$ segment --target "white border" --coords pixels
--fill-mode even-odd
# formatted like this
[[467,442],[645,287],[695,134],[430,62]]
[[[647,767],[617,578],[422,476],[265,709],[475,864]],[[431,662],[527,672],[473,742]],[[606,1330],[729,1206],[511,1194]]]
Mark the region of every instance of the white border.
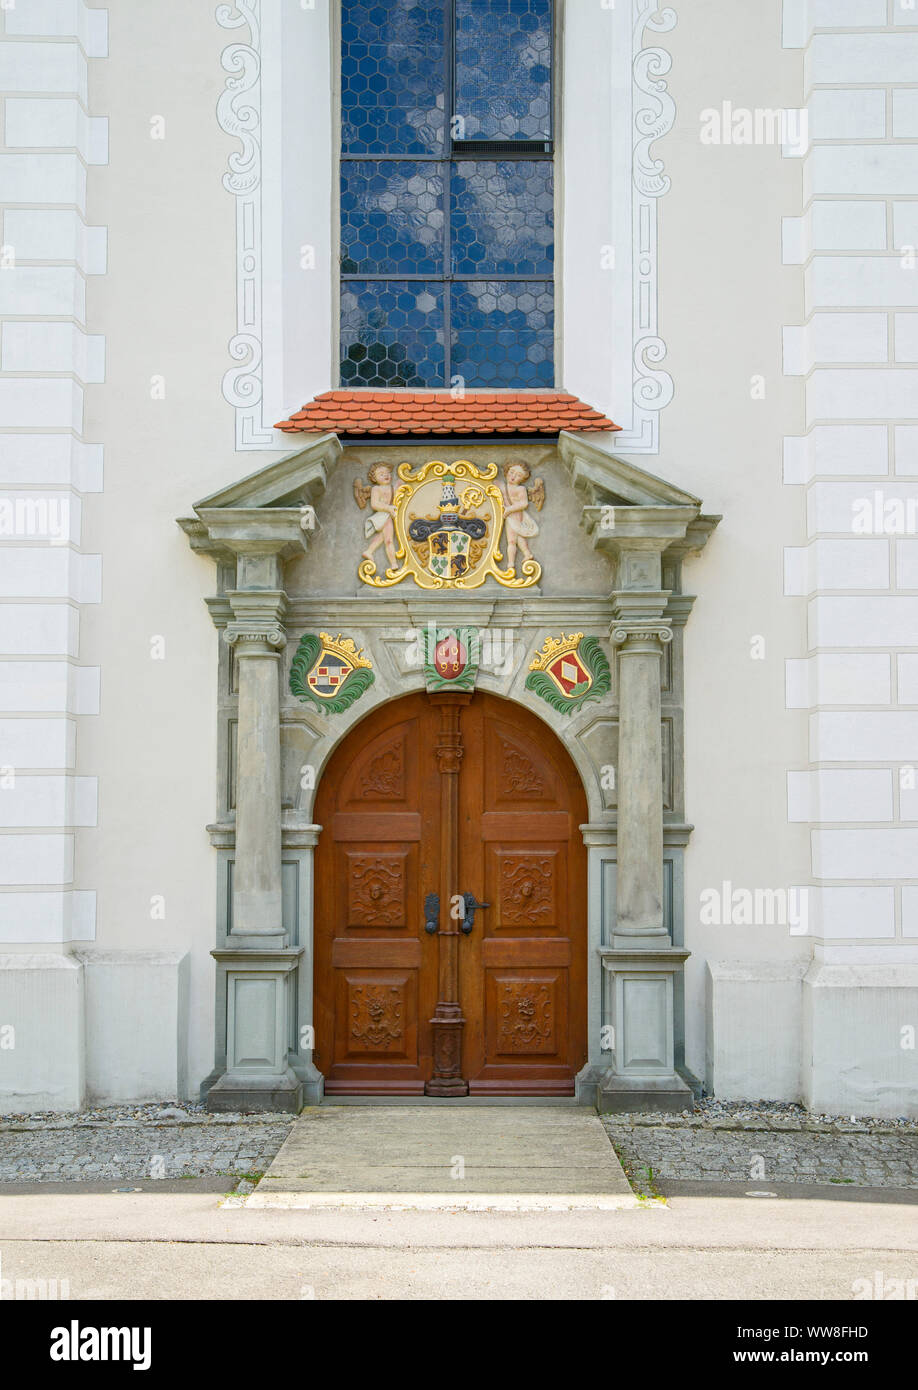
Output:
[[[248,43],[235,41],[224,50],[221,63],[229,75],[216,109],[220,127],[241,143],[231,154],[223,181],[236,203],[237,323],[228,351],[234,365],[223,375],[223,396],[235,409],[236,450],[277,449],[283,442],[272,423],[307,398],[308,381],[296,399],[283,396],[308,378],[293,358],[308,316],[302,291],[289,277],[303,274],[284,257],[284,223],[290,220],[290,199],[303,201],[311,180],[283,178],[290,166],[281,104],[285,105],[284,68],[296,75],[279,0],[242,0],[217,6],[216,21],[224,29],[248,28]],[[673,379],[659,367],[667,352],[658,330],[658,201],[671,187],[660,160],[650,147],[671,129],[676,111],[664,78],[671,66],[671,56],[659,46],[644,46],[645,34],[670,32],[677,19],[672,8],[658,9],[653,0],[634,0],[615,8],[614,94],[613,115],[615,245],[629,248],[617,261],[613,318],[613,382],[632,382],[631,399],[612,393],[614,417],[623,430],[615,438],[616,452],[659,453],[659,414],[673,398]],[[301,240],[309,241],[308,209],[304,209]],[[299,26],[297,40],[308,46],[309,29]],[[313,146],[321,145],[321,133],[312,128]],[[316,7],[304,8],[300,13],[316,15]],[[314,389],[330,389],[330,378]],[[296,141],[297,158],[304,153]]]

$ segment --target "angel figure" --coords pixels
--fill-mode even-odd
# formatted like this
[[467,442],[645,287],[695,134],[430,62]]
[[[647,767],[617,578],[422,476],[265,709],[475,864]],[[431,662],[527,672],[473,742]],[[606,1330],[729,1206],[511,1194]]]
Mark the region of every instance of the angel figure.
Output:
[[374,537],[362,554],[364,559],[371,560],[380,545],[384,544],[390,568],[397,568],[394,526],[396,509],[393,505],[393,491],[391,470],[387,465],[377,463],[371,466],[368,473],[369,485],[364,484],[359,478],[354,480],[354,495],[359,507],[364,510],[369,500],[372,511],[365,523],[365,534],[367,538]]
[[505,484],[501,489],[504,500],[504,512],[507,547],[507,565],[515,573],[517,548],[521,553],[523,560],[532,560],[529,540],[539,534],[539,525],[529,513],[531,503],[540,512],[545,502],[545,488],[543,479],[537,477],[529,489],[526,484],[531,475],[528,465],[521,460],[507,465],[504,471]]

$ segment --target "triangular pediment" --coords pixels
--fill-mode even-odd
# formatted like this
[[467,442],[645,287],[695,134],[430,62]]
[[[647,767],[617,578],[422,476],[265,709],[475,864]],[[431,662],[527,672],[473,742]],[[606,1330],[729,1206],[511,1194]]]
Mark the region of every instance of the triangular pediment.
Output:
[[700,499],[630,462],[616,456],[587,436],[561,432],[558,442],[558,453],[569,474],[572,485],[587,505],[613,505],[701,507]]
[[314,439],[304,448],[290,454],[195,503],[193,509],[197,512],[207,509],[236,508],[290,507],[315,504],[324,493],[328,479],[342,454],[342,446],[335,434],[325,434]]
[[289,553],[305,546],[306,511],[315,506],[324,494],[330,477],[342,453],[342,447],[336,435],[327,434],[311,440],[307,446],[250,474],[193,504],[194,516],[178,518],[178,524],[186,534],[193,549],[223,560],[231,560],[242,542],[255,547],[269,537],[284,540]]

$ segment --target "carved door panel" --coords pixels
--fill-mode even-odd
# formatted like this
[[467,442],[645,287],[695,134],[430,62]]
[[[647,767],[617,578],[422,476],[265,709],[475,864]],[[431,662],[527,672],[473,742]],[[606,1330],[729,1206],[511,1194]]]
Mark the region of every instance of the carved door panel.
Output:
[[423,932],[423,897],[437,888],[439,851],[437,824],[439,789],[432,743],[437,722],[425,697],[419,695],[378,710],[337,751],[323,774],[315,818],[323,828],[316,857],[315,918],[315,1059],[325,1076],[328,1094],[421,1094],[432,1067],[430,1019],[436,1004],[436,939]]
[[[462,753],[459,764],[456,892],[469,892],[492,906],[477,911],[471,935],[460,934],[445,898],[438,921],[458,959],[458,998],[462,1016],[461,1073],[472,1094],[572,1094],[575,1074],[586,1060],[586,856],[578,826],[586,820],[585,799],[573,763],[547,727],[528,711],[479,692],[457,714]],[[369,715],[339,747],[323,774],[314,817],[322,829],[315,861],[315,1060],[326,1079],[327,1094],[421,1095],[435,1073],[432,1019],[444,989],[442,942],[424,931],[426,894],[443,892],[443,806],[437,748],[443,736],[442,710],[420,693],[393,702]]]
[[460,874],[464,888],[491,905],[476,913],[472,933],[463,941],[460,956],[460,996],[465,1016],[463,1070],[471,1094],[573,1094],[575,1076],[586,1060],[586,853],[579,828],[587,818],[584,794],[575,769],[564,748],[534,715],[479,693],[462,722],[465,745],[461,806]]

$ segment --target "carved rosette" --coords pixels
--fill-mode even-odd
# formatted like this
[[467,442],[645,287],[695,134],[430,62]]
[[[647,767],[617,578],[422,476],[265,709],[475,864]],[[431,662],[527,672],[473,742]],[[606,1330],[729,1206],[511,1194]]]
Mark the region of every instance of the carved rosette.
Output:
[[355,986],[351,1001],[351,1036],[356,1044],[366,1050],[386,1050],[399,1042],[403,1035],[403,1013],[404,1001],[401,991],[396,987],[369,984]]

